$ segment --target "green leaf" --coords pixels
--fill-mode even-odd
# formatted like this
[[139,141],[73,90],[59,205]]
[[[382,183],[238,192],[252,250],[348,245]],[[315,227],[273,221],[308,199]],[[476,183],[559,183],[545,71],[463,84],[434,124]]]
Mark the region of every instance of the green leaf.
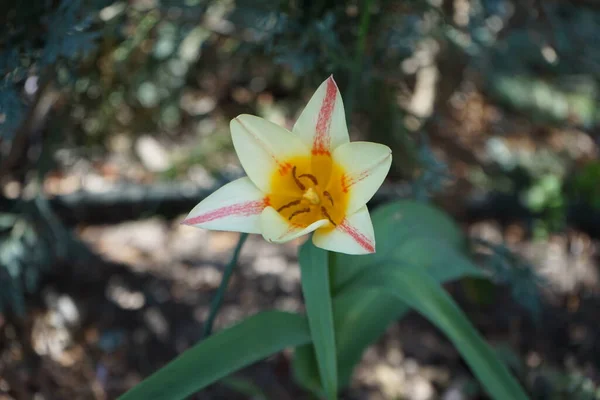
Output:
[[379,225],[379,233],[385,235],[383,243],[377,243],[377,253],[381,251],[380,245],[384,245],[384,251],[388,251],[394,248],[395,243],[403,242],[408,239],[415,236],[425,236],[439,239],[449,243],[452,247],[459,248],[465,244],[465,239],[463,233],[450,216],[443,211],[433,205],[411,200],[401,200],[379,207],[373,214],[374,225]]
[[421,313],[446,334],[456,347],[470,367],[472,371],[493,398],[501,400],[508,399],[514,400],[527,399],[526,395],[521,387],[508,370],[498,359],[493,351],[475,329],[464,314],[442,287],[430,275],[416,268],[399,268],[394,265],[389,265],[376,271],[362,274],[352,285],[348,290],[370,287],[378,293],[385,291],[396,296],[402,301]]
[[[397,297],[384,293],[375,293],[371,289],[346,291],[336,297],[333,301],[335,336],[337,351],[338,379],[338,387],[342,388],[349,384],[355,365],[360,361],[364,349],[379,338],[393,321],[397,320],[409,310],[408,306],[398,301]],[[322,387],[317,371],[314,347],[309,344],[296,348],[293,363],[294,378],[303,387],[315,393],[322,393]]]
[[314,246],[310,240],[301,247],[299,254],[299,259],[301,271],[301,280],[306,309],[311,336],[316,355],[317,364],[320,377],[328,399],[336,400],[338,384],[336,357],[336,350],[329,279],[328,252]]
[[248,398],[254,400],[268,400],[267,396],[262,389],[249,379],[243,377],[235,376],[230,376],[222,379],[222,385],[232,390],[244,395]]
[[322,396],[323,392],[323,388],[318,370],[316,356],[313,344],[301,345],[295,349],[294,356],[292,361],[293,375],[295,382],[305,389],[312,392],[318,396]]
[[[443,212],[431,206],[411,201],[400,201],[378,208],[372,215],[377,245],[377,253],[365,256],[350,256],[342,254],[330,254],[330,259],[334,285],[333,311],[337,350],[338,380],[339,387],[344,387],[349,383],[354,367],[360,360],[365,349],[382,335],[390,324],[403,316],[409,309],[407,305],[399,301],[395,296],[383,293],[375,293],[370,290],[344,290],[363,270],[372,271],[390,264],[406,266],[417,266],[428,272],[437,282],[444,282],[468,276],[480,277],[483,273],[461,253],[465,243],[463,234],[451,219]],[[295,379],[305,388],[318,393],[322,390],[317,370],[313,345],[306,345],[296,349],[293,364]]]
[[488,276],[483,270],[474,265],[468,257],[462,253],[459,249],[451,247],[451,244],[431,237],[413,237],[398,246],[396,250],[392,253],[389,261],[395,261],[399,262],[400,268],[405,267],[411,267],[420,268],[426,272],[438,282],[444,282],[460,278],[467,276],[480,278]]
[[[336,327],[336,340],[338,351],[337,356],[339,372],[339,387],[346,387],[349,383],[355,366],[360,360],[365,349],[383,335],[390,324],[399,319],[409,311],[408,306],[398,301],[397,297],[384,293],[378,293],[368,290],[357,290],[345,291],[334,298],[334,323]],[[307,345],[296,349],[300,351],[303,347],[311,347]]]
[[[396,297],[385,293],[376,293],[372,291],[342,290],[333,300],[334,314],[334,324],[336,328],[336,341],[338,352],[339,381],[341,386],[348,385],[354,367],[360,360],[363,352],[369,345],[380,337],[391,323],[401,318],[408,310],[406,304],[399,302]],[[412,266],[419,267],[438,282],[445,282],[468,276],[473,277],[482,276],[482,271],[475,266],[464,256],[443,242],[434,243],[430,238],[418,237],[407,241],[395,251],[389,262],[400,262],[405,263],[407,267],[397,266],[402,269]],[[368,271],[375,271],[379,265],[373,265]]]
[[[375,266],[383,265],[392,260],[398,260],[402,266],[407,264],[401,262],[406,255],[411,252],[403,251],[402,247],[415,238],[426,238],[437,246],[440,242],[446,247],[457,250],[464,248],[466,242],[463,233],[450,217],[438,208],[422,203],[409,200],[395,202],[379,207],[372,213],[372,217],[377,247],[376,253],[359,257],[342,254],[336,254],[332,272],[333,290],[335,294],[365,268],[371,269]],[[431,247],[424,252],[431,253]]]
[[122,396],[120,400],[169,400],[182,399],[228,375],[233,372],[286,348],[302,345],[310,342],[310,333],[306,319],[300,315],[277,311],[268,311],[253,316],[231,327],[217,333],[188,350]]

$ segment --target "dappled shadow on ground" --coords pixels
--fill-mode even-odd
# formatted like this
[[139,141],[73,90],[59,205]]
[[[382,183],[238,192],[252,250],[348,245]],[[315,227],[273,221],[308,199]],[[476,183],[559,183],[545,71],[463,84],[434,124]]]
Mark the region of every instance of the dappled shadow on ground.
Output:
[[[220,282],[222,270],[238,237],[234,234],[211,233],[178,226],[174,230],[158,219],[86,229],[80,234],[102,258],[93,259],[86,265],[57,265],[44,283],[45,290],[30,308],[26,320],[16,325],[10,320],[3,323],[3,353],[0,370],[13,372],[0,374],[16,398],[30,398],[36,392],[47,398],[112,398],[121,393],[201,339],[202,323],[206,318],[211,294]],[[298,268],[291,265],[293,246],[281,253],[281,248],[272,248],[257,238],[251,238],[241,256],[240,264],[230,284],[225,303],[215,323],[216,329],[220,329],[260,310],[274,308],[298,311],[301,307]],[[280,355],[265,363],[260,363],[245,373],[268,391],[289,393],[288,356]],[[220,385],[202,394],[199,398],[245,398]],[[297,398],[289,394],[275,398]]]
[[[237,240],[237,234],[205,231],[154,218],[108,226],[93,226],[82,229],[78,235],[98,254],[84,265],[67,263],[56,266],[44,283],[44,291],[30,303],[25,321],[3,320],[1,336],[0,381],[14,399],[27,399],[38,393],[45,399],[107,399],[114,398],[200,340],[211,297],[219,283],[223,269]],[[593,363],[600,357],[600,347],[594,339],[598,334],[595,311],[600,303],[599,297],[579,282],[562,291],[548,283],[540,319],[535,323],[530,314],[513,301],[507,289],[488,287],[491,292],[483,297],[475,295],[468,281],[447,286],[480,331],[490,340],[527,386],[542,394],[553,383],[547,371],[567,369],[597,380],[599,374]],[[381,340],[366,351],[344,399],[390,399],[402,396],[412,399],[427,399],[450,395],[462,387],[476,384],[456,350],[432,325],[415,313],[391,326]],[[292,311],[303,311],[296,254],[299,241],[281,246],[270,245],[254,234],[247,242],[216,322],[216,331],[261,310],[274,308]],[[236,376],[254,382],[269,398],[284,399],[309,398],[291,379],[289,351],[247,368]],[[200,399],[243,399],[249,397],[232,389],[235,385],[225,382],[213,386],[194,397]]]

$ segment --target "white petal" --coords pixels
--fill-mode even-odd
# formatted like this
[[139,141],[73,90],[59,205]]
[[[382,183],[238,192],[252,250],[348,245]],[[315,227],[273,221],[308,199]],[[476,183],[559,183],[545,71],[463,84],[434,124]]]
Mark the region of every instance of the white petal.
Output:
[[341,166],[344,171],[344,176],[342,180],[342,190],[348,193],[349,199],[347,213],[351,214],[367,203],[372,197],[384,181],[389,171],[392,160],[392,156],[390,148],[381,144],[369,142],[351,142],[336,148],[333,154],[333,160]]
[[349,254],[369,254],[375,252],[375,240],[373,227],[367,207],[365,205],[352,215],[346,217],[342,223],[332,230],[326,229],[320,229],[315,232],[312,239],[315,245],[326,250]]
[[327,219],[319,220],[304,228],[298,227],[292,224],[278,213],[273,207],[266,207],[260,216],[260,220],[263,237],[269,242],[280,243],[286,242],[316,230],[316,229],[328,224],[329,222]]
[[241,115],[231,121],[230,126],[234,147],[242,165],[248,176],[257,187],[266,193],[270,192],[270,181],[273,174],[276,170],[284,171],[292,167],[285,163],[290,157],[307,155],[311,152],[298,137],[286,129],[259,117],[248,115]]
[[349,138],[344,108],[341,95],[332,76],[322,83],[311,98],[293,127],[293,132],[299,135],[314,154],[322,154],[330,152],[337,147],[341,145],[349,142]]
[[182,223],[188,225],[215,230],[255,233],[261,233],[259,217],[266,205],[265,196],[252,182],[249,178],[245,177],[228,183],[197,204]]

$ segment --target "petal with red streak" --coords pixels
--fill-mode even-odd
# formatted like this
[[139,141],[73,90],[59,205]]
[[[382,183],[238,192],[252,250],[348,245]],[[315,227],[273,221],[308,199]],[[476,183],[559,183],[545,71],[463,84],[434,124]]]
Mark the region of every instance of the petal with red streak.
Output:
[[326,250],[355,255],[375,253],[375,241],[374,232],[370,216],[367,207],[365,205],[352,215],[346,217],[335,229],[318,229],[313,236],[313,242],[316,246]]
[[245,177],[231,182],[222,187],[202,201],[193,209],[182,223],[188,225],[208,229],[226,231],[231,231],[251,233],[261,233],[259,218],[267,203],[265,196],[252,182],[249,178]]
[[333,154],[333,160],[345,171],[341,179],[342,191],[348,195],[348,203],[346,212],[350,215],[368,202],[383,183],[389,171],[392,160],[392,156],[390,148],[381,144],[369,142],[352,142],[341,146],[336,149]]
[[349,138],[343,102],[341,95],[332,76],[321,84],[311,98],[293,127],[293,132],[299,135],[306,145],[310,147],[313,154],[330,154],[336,147],[349,142]]

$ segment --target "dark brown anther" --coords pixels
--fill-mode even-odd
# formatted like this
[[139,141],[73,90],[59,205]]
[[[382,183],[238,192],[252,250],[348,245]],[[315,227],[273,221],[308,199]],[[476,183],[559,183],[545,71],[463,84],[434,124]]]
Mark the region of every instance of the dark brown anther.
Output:
[[310,212],[310,208],[305,208],[294,212],[289,216],[288,220],[292,220],[292,218],[299,214]]
[[310,179],[313,183],[315,185],[319,184],[315,176],[311,174],[303,174],[299,176],[299,178],[303,178],[304,177]]
[[277,209],[278,212],[282,211],[282,210],[287,208],[292,207],[301,203],[301,200],[294,200],[296,201],[292,201],[284,205]]
[[321,210],[324,216],[335,226],[337,226],[337,224],[333,221],[331,217],[328,213],[325,207],[321,207]]
[[292,175],[294,180],[297,185],[301,190],[305,190],[306,189],[305,185],[300,182],[296,175],[296,167],[295,165],[292,169]]
[[334,205],[334,201],[331,195],[328,191],[324,191],[323,194],[326,197],[330,200],[332,206]]

